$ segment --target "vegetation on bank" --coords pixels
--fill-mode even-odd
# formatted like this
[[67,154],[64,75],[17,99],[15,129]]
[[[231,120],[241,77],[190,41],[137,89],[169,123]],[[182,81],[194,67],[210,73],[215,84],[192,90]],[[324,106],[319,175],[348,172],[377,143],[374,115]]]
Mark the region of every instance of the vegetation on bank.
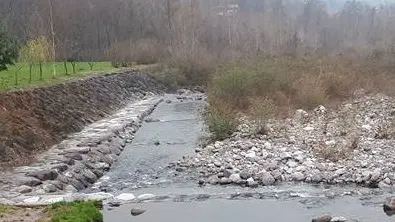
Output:
[[[377,60],[354,60],[342,57],[285,56],[278,58],[271,58],[257,57],[247,60],[240,60],[234,63],[225,65],[215,71],[212,76],[207,88],[210,108],[210,118],[208,118],[208,125],[219,125],[224,126],[223,122],[235,121],[241,113],[246,114],[261,126],[257,133],[264,133],[265,122],[275,114],[282,116],[290,114],[290,111],[297,109],[313,109],[319,105],[332,106],[343,100],[352,96],[355,91],[362,88],[369,92],[383,92],[390,95],[394,93],[395,75],[395,67],[385,62],[381,63]],[[232,133],[235,128],[231,123],[225,127],[209,127],[216,138],[221,138]],[[224,117],[229,120],[224,121]]]
[[[22,88],[30,86],[34,86],[60,82],[69,79],[83,76],[99,72],[106,72],[114,70],[110,62],[93,62],[90,64],[87,62],[76,62],[73,64],[69,62],[65,63],[61,62],[55,62],[56,78],[53,78],[53,63],[42,63],[41,68],[39,64],[18,63],[12,66],[9,66],[8,70],[0,71],[0,90],[6,90],[18,88]],[[40,75],[40,68],[42,71]]]
[[[346,99],[351,97],[355,91],[362,88],[369,92],[383,92],[390,95],[394,93],[395,75],[395,68],[392,64],[392,57],[368,58],[353,59],[345,56],[306,56],[286,55],[279,57],[267,57],[259,55],[246,55],[229,60],[216,58],[201,60],[199,58],[191,59],[187,62],[183,59],[173,57],[160,65],[151,66],[148,70],[169,84],[184,87],[190,85],[206,85],[209,105],[207,119],[207,124],[213,135],[213,139],[223,139],[230,136],[237,127],[240,114],[245,114],[258,124],[257,134],[263,134],[267,131],[265,127],[269,118],[276,116],[286,116],[296,109],[312,109],[320,105],[333,106]],[[206,55],[206,59],[212,55]]]
[[103,222],[103,217],[101,212],[102,206],[101,201],[76,201],[72,202],[60,202],[49,206],[37,207],[21,207],[5,205],[0,205],[0,221],[23,221],[54,222]]
[[[103,222],[103,217],[100,211],[102,205],[100,201],[75,201],[73,202],[62,202],[54,204],[45,210],[46,214],[51,222]],[[43,222],[46,220],[42,221]]]

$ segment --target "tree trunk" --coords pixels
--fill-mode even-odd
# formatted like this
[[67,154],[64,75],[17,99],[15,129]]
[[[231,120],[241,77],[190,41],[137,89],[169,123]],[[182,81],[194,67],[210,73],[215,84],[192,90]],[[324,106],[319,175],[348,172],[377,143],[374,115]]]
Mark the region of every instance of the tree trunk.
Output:
[[29,65],[29,84],[33,83],[32,82],[32,68],[33,64],[31,62]]
[[75,67],[76,63],[75,62],[71,62],[73,69],[73,74],[76,74]]
[[40,75],[40,79],[42,82],[43,78],[42,67],[42,63],[40,60],[39,65]]
[[19,71],[16,71],[15,74],[15,85],[17,86],[19,84],[18,79],[19,74],[18,76]]
[[51,30],[52,38],[52,45],[53,63],[52,65],[53,69],[53,78],[56,78],[56,69],[55,65],[56,59],[55,39],[54,25],[53,18],[53,11],[52,0],[48,0],[50,15]]
[[90,67],[91,72],[93,69],[94,63],[92,62],[88,62],[88,63]]
[[66,76],[70,75],[68,73],[67,65],[67,62],[64,62],[65,74]]

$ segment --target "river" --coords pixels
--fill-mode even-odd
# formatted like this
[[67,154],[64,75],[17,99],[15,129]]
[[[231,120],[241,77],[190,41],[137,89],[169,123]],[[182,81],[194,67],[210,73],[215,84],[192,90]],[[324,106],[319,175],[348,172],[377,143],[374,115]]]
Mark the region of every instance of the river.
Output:
[[[204,121],[201,114],[205,105],[204,100],[186,100],[182,101],[174,95],[166,95],[164,100],[149,117],[150,121],[144,123],[135,135],[135,139],[124,151],[108,173],[87,192],[107,191],[116,195],[122,193],[132,193],[137,196],[141,194],[154,194],[157,198],[149,202],[128,204],[117,207],[104,206],[104,220],[110,222],[122,222],[133,221],[150,222],[155,221],[168,222],[178,221],[201,222],[220,221],[237,222],[241,221],[300,222],[311,221],[312,218],[325,214],[348,217],[349,221],[372,222],[379,222],[394,221],[385,215],[382,209],[382,201],[390,195],[392,191],[372,190],[354,187],[323,187],[300,184],[296,185],[285,185],[277,187],[263,187],[255,189],[230,186],[223,187],[215,186],[200,187],[197,183],[195,176],[185,177],[180,177],[176,171],[167,167],[169,163],[176,161],[186,155],[192,154],[197,147],[200,139],[206,136]],[[147,210],[144,214],[134,218],[130,213],[131,208],[137,208]],[[199,98],[201,95],[192,95],[191,97]]]

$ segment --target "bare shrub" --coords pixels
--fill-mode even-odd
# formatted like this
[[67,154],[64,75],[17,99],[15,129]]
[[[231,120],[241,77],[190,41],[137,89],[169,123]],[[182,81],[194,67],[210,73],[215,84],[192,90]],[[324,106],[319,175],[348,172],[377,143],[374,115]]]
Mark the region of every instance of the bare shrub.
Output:
[[380,125],[379,126],[375,136],[376,139],[390,139],[395,138],[395,120],[391,120],[393,121],[383,123]]
[[259,134],[266,134],[267,132],[267,124],[270,118],[273,116],[275,107],[272,100],[268,98],[256,98],[251,101],[250,110],[250,115],[252,119],[256,125],[256,133]]
[[217,100],[223,101],[227,103],[231,106],[238,109],[245,109],[249,103],[248,99],[251,94],[251,89],[254,89],[251,87],[252,77],[251,79],[252,71],[247,68],[239,67],[235,66],[227,67],[227,68],[216,73],[209,87],[210,94],[208,95],[213,97]]
[[169,52],[169,58],[166,62],[169,68],[177,70],[180,74],[184,76],[186,81],[186,84],[191,85],[206,85],[209,79],[211,74],[214,73],[218,65],[218,60],[204,48],[198,48],[193,51],[188,47],[184,47],[180,46],[172,49]]
[[303,77],[303,78],[296,82],[294,88],[296,92],[294,101],[296,106],[297,106],[301,108],[306,108],[311,109],[317,107],[317,106],[322,104],[326,104],[328,100],[328,96],[325,91],[325,86],[320,76],[309,76],[307,75]]
[[153,64],[158,62],[160,58],[164,56],[164,47],[161,46],[158,41],[151,39],[140,39],[136,41],[132,39],[113,43],[107,51],[107,57],[111,60],[114,67],[125,67],[134,65],[135,63],[140,64]]
[[353,150],[358,149],[359,145],[359,136],[354,136],[356,137],[352,137],[345,143],[347,144],[341,143],[337,143],[334,145],[328,145],[324,143],[326,142],[320,141],[318,145],[318,146],[314,148],[315,154],[324,159],[329,160],[333,162],[337,162],[341,160],[346,159],[350,157],[353,151]]
[[133,46],[132,57],[132,61],[137,63],[138,64],[152,64],[157,63],[162,56],[164,56],[164,47],[160,45],[158,41],[153,39],[139,39]]
[[237,129],[238,123],[236,116],[232,109],[226,104],[220,101],[210,101],[210,104],[206,120],[209,130],[212,134],[212,140],[222,140],[232,135],[232,133]]

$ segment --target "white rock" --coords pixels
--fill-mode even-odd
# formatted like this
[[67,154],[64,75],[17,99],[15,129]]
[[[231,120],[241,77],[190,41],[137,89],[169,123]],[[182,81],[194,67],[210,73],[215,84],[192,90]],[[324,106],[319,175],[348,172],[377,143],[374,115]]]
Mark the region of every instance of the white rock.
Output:
[[383,181],[385,184],[390,185],[391,184],[391,180],[389,178],[385,178]]
[[381,175],[381,169],[375,169],[373,173],[372,174],[371,180],[373,181],[377,181],[379,179]]
[[338,217],[334,217],[329,221],[332,222],[345,222],[348,220],[345,218],[340,216]]
[[221,148],[223,144],[221,142],[217,141],[216,141],[214,145],[214,146],[216,149],[220,149]]
[[140,200],[148,200],[152,199],[156,197],[154,194],[141,194],[143,195],[139,195],[138,198]]
[[306,179],[304,178],[306,178],[304,174],[300,172],[295,172],[293,175],[294,180],[298,181],[302,181]]
[[214,161],[214,165],[217,167],[221,167],[222,166],[221,162],[217,161]]
[[304,128],[302,128],[306,131],[313,131],[316,129],[314,127],[308,126]]
[[314,111],[317,113],[324,114],[326,112],[326,108],[323,106],[321,105],[317,107]]
[[250,187],[254,187],[258,186],[258,184],[253,178],[249,178],[248,180],[247,178],[247,185]]
[[123,193],[115,197],[115,199],[125,201],[129,201],[135,199],[135,195],[134,195],[131,193]]
[[372,129],[373,128],[369,125],[362,125],[361,130],[362,128],[362,131],[366,132],[370,132]]
[[272,144],[269,142],[265,142],[263,146],[264,150],[265,149],[271,150],[272,148]]
[[287,159],[291,159],[292,157],[290,153],[286,152],[282,152],[280,155],[280,157],[282,160]]
[[378,184],[378,187],[381,188],[388,188],[392,186],[388,184],[387,184],[382,181],[381,180]]
[[336,141],[334,140],[328,140],[330,141],[326,141],[325,144],[327,146],[332,146],[336,145]]
[[308,117],[308,113],[302,109],[299,109],[295,111],[295,117],[293,117],[297,120],[300,120],[304,118],[307,118]]
[[108,176],[105,176],[101,177],[101,180],[110,180],[110,177]]
[[97,192],[99,193],[85,194],[83,197],[84,200],[103,200],[115,198],[114,197],[112,194],[101,192]]
[[265,150],[263,150],[261,154],[262,158],[265,159],[268,157],[269,153]]
[[258,174],[261,174],[261,181],[263,185],[268,186],[273,185],[275,183],[275,179],[269,172],[263,171]]
[[299,164],[294,161],[291,160],[287,162],[287,166],[289,166],[291,168],[296,168],[294,167],[299,166],[297,165]]
[[40,199],[40,197],[34,196],[35,197],[31,197],[24,200],[22,201],[26,204],[36,204]]
[[370,171],[365,171],[363,172],[362,173],[362,177],[363,175],[362,179],[363,181],[367,181],[370,180],[372,176],[372,172]]
[[65,201],[65,198],[63,197],[55,197],[51,198],[43,200],[44,203],[47,204],[52,204],[60,202]]
[[337,170],[336,170],[334,174],[337,176],[340,176],[344,174],[345,172],[346,174],[346,169],[342,168]]
[[254,151],[250,151],[244,156],[247,158],[256,158],[256,153]]
[[239,174],[233,174],[228,178],[234,183],[239,183],[241,180],[241,178]]
[[295,171],[301,172],[305,172],[306,171],[306,167],[304,166],[297,166],[295,169]]

